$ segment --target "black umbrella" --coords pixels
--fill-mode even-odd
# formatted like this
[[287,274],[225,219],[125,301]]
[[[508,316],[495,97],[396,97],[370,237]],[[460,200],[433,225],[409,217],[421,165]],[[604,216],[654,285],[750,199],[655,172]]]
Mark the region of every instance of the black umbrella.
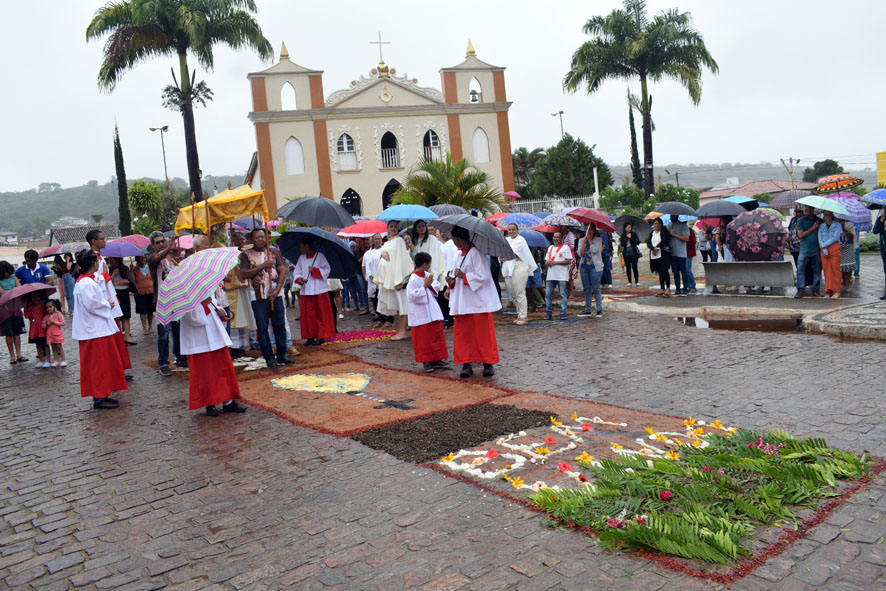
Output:
[[795,203],[797,199],[810,195],[812,191],[795,189],[779,193],[769,202],[769,207],[777,209],[791,209],[795,208]]
[[303,197],[284,204],[278,211],[278,216],[294,221],[314,226],[341,229],[353,225],[355,221],[345,208],[332,200],[322,197]]
[[623,232],[624,223],[628,223],[632,224],[632,231],[636,233],[638,237],[641,241],[645,241],[651,232],[651,228],[650,224],[638,216],[630,215],[622,215],[613,222],[617,232],[620,236]]
[[471,236],[471,241],[479,251],[496,257],[511,259],[516,257],[500,229],[494,226],[482,218],[464,214],[456,214],[428,221],[428,223],[437,227],[447,233],[451,233],[453,227],[460,227],[468,231]]
[[277,239],[276,245],[284,256],[291,261],[297,261],[300,255],[299,244],[302,238],[308,236],[312,237],[314,250],[323,253],[330,265],[331,269],[330,278],[346,279],[360,272],[360,266],[355,256],[351,251],[340,239],[330,232],[319,228],[306,227],[287,230]]
[[469,212],[463,207],[452,204],[445,203],[430,206],[429,209],[441,217],[450,215],[469,214]]
[[663,214],[668,214],[674,216],[684,215],[691,216],[696,216],[696,211],[690,206],[684,203],[675,201],[666,202],[660,203],[653,208],[653,211]]
[[696,212],[697,217],[701,218],[705,218],[727,216],[737,216],[747,211],[741,204],[731,201],[719,200],[704,204]]

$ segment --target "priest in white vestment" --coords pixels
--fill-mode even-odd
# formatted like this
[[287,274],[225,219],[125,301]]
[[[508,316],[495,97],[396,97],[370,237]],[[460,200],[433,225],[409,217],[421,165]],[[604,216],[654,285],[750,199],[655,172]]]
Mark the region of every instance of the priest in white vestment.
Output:
[[526,284],[529,276],[535,272],[537,265],[525,239],[519,235],[519,230],[517,224],[508,224],[508,233],[507,240],[516,257],[512,259],[503,259],[502,270],[502,275],[505,279],[506,285],[515,302],[518,317],[514,324],[524,325],[528,322],[527,317],[528,309],[526,293]]
[[379,288],[379,297],[378,310],[380,314],[396,317],[395,324],[397,332],[391,340],[402,340],[407,338],[408,303],[405,288],[413,269],[412,259],[409,255],[404,239],[399,234],[399,221],[393,220],[388,222],[388,240],[382,247],[375,281]]

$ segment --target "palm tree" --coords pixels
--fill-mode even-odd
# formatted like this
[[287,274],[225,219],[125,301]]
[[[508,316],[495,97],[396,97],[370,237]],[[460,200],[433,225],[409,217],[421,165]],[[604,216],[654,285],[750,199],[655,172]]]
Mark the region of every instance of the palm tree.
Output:
[[447,152],[445,160],[439,161],[424,159],[409,172],[403,186],[394,194],[393,203],[410,203],[428,206],[445,203],[458,205],[468,210],[473,208],[486,211],[498,211],[503,203],[501,191],[489,185],[489,178],[487,174],[477,169],[465,158],[452,163],[451,154]]
[[564,89],[574,93],[583,85],[589,94],[598,90],[609,79],[640,80],[641,92],[640,108],[642,121],[645,167],[645,192],[647,196],[653,191],[652,125],[651,118],[652,98],[648,90],[648,83],[668,78],[676,80],[686,88],[694,105],[700,102],[702,88],[701,73],[704,66],[714,73],[719,71],[718,65],[706,48],[702,35],[691,26],[691,13],[681,13],[674,9],[664,11],[651,20],[647,17],[645,0],[624,0],[622,10],[614,10],[607,16],[595,16],[586,22],[582,30],[592,38],[578,48],[573,55],[570,69],[564,79]]
[[108,35],[98,76],[99,88],[111,92],[125,72],[147,59],[164,56],[178,56],[180,84],[173,74],[176,86],[171,89],[175,96],[166,102],[182,112],[190,188],[196,199],[202,199],[203,195],[194,121],[193,101],[204,102],[212,95],[203,82],[195,83],[194,74],[188,68],[188,52],[192,53],[203,68],[211,71],[214,65],[213,46],[223,44],[235,49],[249,47],[255,50],[263,60],[269,59],[273,54],[271,46],[252,15],[257,11],[254,0],[124,0],[109,3],[98,10],[86,30],[87,41]]
[[536,166],[540,160],[544,158],[545,154],[544,149],[540,148],[536,148],[531,151],[524,147],[520,147],[512,154],[513,165],[515,180],[518,185],[526,186],[530,184]]

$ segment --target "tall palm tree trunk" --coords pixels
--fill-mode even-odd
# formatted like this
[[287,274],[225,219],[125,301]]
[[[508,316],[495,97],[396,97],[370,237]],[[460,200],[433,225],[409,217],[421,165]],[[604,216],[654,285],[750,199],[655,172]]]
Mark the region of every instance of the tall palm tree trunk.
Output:
[[647,200],[654,191],[652,132],[651,107],[651,97],[649,97],[648,92],[646,77],[641,74],[641,86],[642,100],[641,104],[642,122],[642,130],[644,150],[644,195]]
[[182,93],[182,114],[184,126],[184,132],[186,147],[186,157],[190,190],[196,201],[202,200],[203,196],[199,159],[196,141],[195,122],[192,101],[191,84],[187,62],[186,52],[179,52],[181,83],[180,89]]

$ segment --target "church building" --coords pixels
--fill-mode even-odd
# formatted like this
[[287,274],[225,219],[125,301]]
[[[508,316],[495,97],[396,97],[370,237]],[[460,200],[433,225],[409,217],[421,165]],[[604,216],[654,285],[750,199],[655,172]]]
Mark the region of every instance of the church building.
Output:
[[257,166],[251,184],[264,190],[272,216],[288,198],[321,195],[341,203],[353,215],[374,217],[384,210],[412,167],[425,158],[440,160],[450,151],[453,161],[465,158],[490,177],[490,184],[504,192],[514,189],[508,118],[509,106],[505,92],[504,69],[479,60],[470,42],[463,63],[440,70],[442,90],[419,86],[417,80],[402,76],[382,61],[366,76],[350,83],[350,87],[324,95],[322,72],[294,64],[283,44],[278,63],[262,71],[249,74],[254,110],[248,115],[256,130]]

